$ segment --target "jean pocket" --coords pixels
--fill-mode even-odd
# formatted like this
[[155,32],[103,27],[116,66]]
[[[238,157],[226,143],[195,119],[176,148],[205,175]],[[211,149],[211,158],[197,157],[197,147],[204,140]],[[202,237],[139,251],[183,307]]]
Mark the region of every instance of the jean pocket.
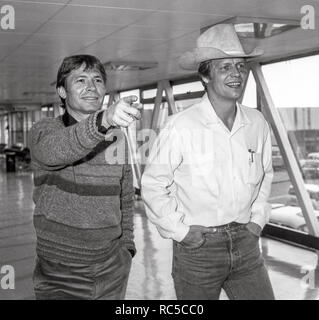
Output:
[[193,244],[189,245],[184,244],[182,240],[180,243],[177,244],[181,247],[188,250],[195,250],[199,249],[204,246],[205,242],[206,242],[206,238],[204,234],[203,233],[202,239],[201,241]]
[[245,228],[249,235],[255,239],[255,240],[259,240],[260,236],[252,232],[247,226],[246,224]]

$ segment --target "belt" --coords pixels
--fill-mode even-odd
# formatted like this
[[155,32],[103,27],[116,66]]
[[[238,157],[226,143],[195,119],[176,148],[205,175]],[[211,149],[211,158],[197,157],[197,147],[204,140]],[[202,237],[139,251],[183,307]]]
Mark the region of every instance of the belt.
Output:
[[208,228],[210,228],[212,232],[221,232],[226,231],[232,229],[234,229],[245,226],[246,224],[239,223],[235,222],[232,222],[230,223],[218,226],[212,226]]

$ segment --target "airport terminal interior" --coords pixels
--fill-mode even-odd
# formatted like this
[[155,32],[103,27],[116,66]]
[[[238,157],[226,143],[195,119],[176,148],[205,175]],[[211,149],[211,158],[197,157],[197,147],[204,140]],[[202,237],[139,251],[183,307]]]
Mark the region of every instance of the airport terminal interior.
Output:
[[[270,197],[271,211],[269,222],[264,229],[259,243],[277,300],[319,300],[319,294],[319,107],[318,75],[319,71],[319,2],[296,0],[109,0],[66,0],[0,1],[0,263],[0,267],[11,264],[15,271],[15,290],[0,289],[0,300],[34,299],[32,277],[36,256],[36,238],[33,223],[33,181],[28,134],[34,123],[46,117],[57,117],[63,113],[55,88],[57,70],[64,57],[77,54],[90,54],[99,58],[104,65],[107,75],[107,91],[102,108],[106,108],[122,97],[136,95],[143,107],[141,118],[125,130],[131,156],[135,191],[134,214],[134,231],[137,253],[133,260],[125,298],[135,300],[176,300],[171,272],[172,262],[172,241],[161,237],[147,217],[141,195],[141,181],[151,140],[150,132],[158,133],[169,117],[188,108],[203,96],[204,89],[196,72],[183,70],[178,65],[178,56],[193,48],[199,35],[212,25],[232,22],[247,51],[257,45],[265,51],[263,56],[249,60],[250,72],[241,103],[262,112],[271,127],[272,157],[274,176]],[[223,291],[220,299],[229,299]],[[1,270],[0,279],[5,274]]]

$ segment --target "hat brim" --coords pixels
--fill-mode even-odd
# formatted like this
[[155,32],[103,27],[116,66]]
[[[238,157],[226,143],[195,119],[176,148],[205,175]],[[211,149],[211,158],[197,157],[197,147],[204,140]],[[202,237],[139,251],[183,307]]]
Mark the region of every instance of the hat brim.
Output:
[[227,54],[227,53],[221,50],[214,48],[207,48],[201,47],[203,48],[197,48],[192,51],[184,53],[179,59],[179,63],[180,67],[186,70],[197,70],[200,63],[209,60],[229,58],[251,58],[259,56],[265,52],[261,48],[257,47],[251,52],[246,54],[246,53]]

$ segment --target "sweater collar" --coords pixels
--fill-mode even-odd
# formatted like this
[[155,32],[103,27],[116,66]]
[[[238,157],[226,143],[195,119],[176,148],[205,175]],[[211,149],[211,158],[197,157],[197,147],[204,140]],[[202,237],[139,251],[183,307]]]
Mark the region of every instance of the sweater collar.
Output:
[[71,126],[77,123],[78,121],[74,118],[65,110],[64,114],[62,116],[62,121],[65,127]]

